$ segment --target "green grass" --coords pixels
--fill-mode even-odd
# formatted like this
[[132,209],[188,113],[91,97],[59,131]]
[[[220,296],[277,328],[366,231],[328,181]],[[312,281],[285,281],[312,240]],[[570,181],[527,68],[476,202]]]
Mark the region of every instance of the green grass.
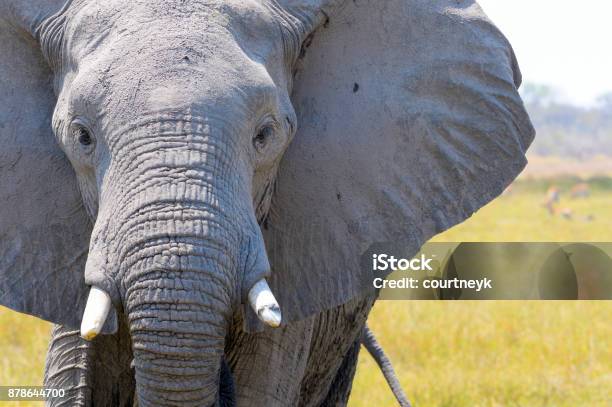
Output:
[[[378,301],[368,322],[392,359],[407,394],[417,407],[488,407],[525,406],[584,407],[612,406],[612,302],[484,302]],[[571,220],[549,215],[541,205],[547,188],[554,184],[566,192],[577,180],[567,178],[553,181],[528,180],[515,183],[511,192],[495,200],[464,223],[437,237],[436,241],[612,241],[612,178],[591,179],[592,194],[589,198],[572,200],[564,193],[558,206],[571,208],[573,215]],[[0,385],[41,385],[50,324],[0,308]],[[367,353],[362,352],[349,407],[396,406],[395,402],[380,372]],[[15,406],[42,405],[38,403],[10,403]]]
[[[5,386],[17,385],[22,386],[37,386],[42,385],[42,381],[44,366],[44,359],[49,339],[51,324],[30,316],[14,312],[0,306],[0,385]],[[0,406],[41,406],[43,402],[6,402],[0,401]]]
[[[405,390],[416,407],[485,407],[528,406],[583,407],[612,406],[612,302],[532,302],[490,301],[486,302],[378,301],[368,322],[392,360]],[[516,182],[510,191],[483,208],[467,221],[436,237],[434,241],[612,241],[612,178],[596,178],[589,180],[592,196],[582,199],[569,199],[567,191],[579,180],[571,178],[553,180],[528,180]],[[397,405],[376,365],[367,353],[362,352],[349,407]],[[554,184],[562,190],[559,208],[571,208],[573,215],[571,221],[558,215],[550,216],[542,205],[547,189]]]
[[[376,304],[369,320],[370,325],[393,362],[403,386],[414,406],[430,407],[506,407],[510,406],[601,407],[612,405],[612,325],[610,321],[612,302],[489,302],[381,301]],[[362,352],[360,358],[349,407],[396,406],[394,399],[376,365],[367,353]]]

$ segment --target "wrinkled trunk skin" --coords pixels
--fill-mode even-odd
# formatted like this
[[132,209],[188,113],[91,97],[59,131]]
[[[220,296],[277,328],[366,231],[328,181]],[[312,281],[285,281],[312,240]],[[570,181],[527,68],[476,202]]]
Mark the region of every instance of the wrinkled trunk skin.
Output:
[[249,242],[257,235],[244,204],[251,204],[238,172],[230,167],[228,147],[206,134],[186,133],[192,123],[158,124],[144,135],[124,139],[113,148],[129,151],[111,164],[103,191],[90,254],[106,261],[98,263],[103,272],[99,275],[86,275],[86,279],[104,278],[114,282],[127,318],[132,341],[138,406],[210,406],[215,404],[219,387],[219,374],[227,328],[233,309],[239,301],[240,282],[245,268],[244,261]]
[[[128,290],[126,306],[132,338],[138,399],[141,406],[163,405],[206,406],[214,404],[219,386],[219,372],[224,346],[228,313],[231,308],[229,297],[218,289],[223,278],[223,268],[213,260],[183,260],[177,257],[175,266],[158,264],[154,266],[139,264],[129,271],[130,275],[139,275]],[[189,252],[188,244],[181,243],[173,247],[179,252]]]

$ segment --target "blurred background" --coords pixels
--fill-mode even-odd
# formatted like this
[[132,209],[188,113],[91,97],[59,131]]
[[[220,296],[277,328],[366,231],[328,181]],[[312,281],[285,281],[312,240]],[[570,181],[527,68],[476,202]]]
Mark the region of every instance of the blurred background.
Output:
[[[609,42],[612,38],[611,5],[598,0],[569,1],[481,0],[480,4],[513,44],[523,73],[522,94],[538,134],[529,152],[529,164],[523,173],[501,196],[464,223],[436,237],[435,241],[612,241],[612,54]],[[612,407],[612,302],[510,302],[498,301],[482,302],[378,301],[368,322],[392,360],[403,385],[414,406],[425,407],[567,406]],[[0,307],[0,385],[41,385],[50,324]],[[367,353],[362,352],[349,406],[396,406],[395,401],[379,371]]]

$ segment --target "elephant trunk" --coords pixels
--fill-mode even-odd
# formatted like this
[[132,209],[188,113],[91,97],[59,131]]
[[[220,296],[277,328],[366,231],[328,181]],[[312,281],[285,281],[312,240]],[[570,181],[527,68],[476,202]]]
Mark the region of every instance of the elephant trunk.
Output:
[[[116,306],[122,306],[127,317],[132,337],[137,393],[140,406],[164,405],[211,406],[217,398],[226,332],[234,310],[242,302],[253,296],[260,318],[279,323],[280,311],[266,284],[259,283],[270,271],[263,241],[253,210],[249,179],[242,176],[235,162],[229,162],[228,147],[206,134],[186,135],[177,131],[196,125],[180,123],[166,126],[156,139],[140,142],[138,137],[126,138],[138,154],[129,159],[116,159],[109,169],[103,186],[86,269],[86,282],[107,293]],[[104,310],[94,298],[92,318],[102,315]],[[251,287],[258,287],[252,296],[248,294]]]
[[138,399],[141,406],[160,405],[187,405],[208,406],[214,404],[219,386],[219,375],[227,327],[237,300],[238,279],[234,259],[227,254],[236,252],[229,249],[231,238],[212,238],[195,233],[195,228],[210,228],[210,221],[190,219],[186,224],[192,233],[182,228],[172,230],[184,215],[177,214],[174,220],[174,227],[162,227],[157,221],[145,222],[142,230],[161,231],[167,236],[160,239],[158,233],[153,232],[154,237],[143,237],[142,244],[125,257],[126,271],[122,281],[126,288],[124,303],[132,338]]

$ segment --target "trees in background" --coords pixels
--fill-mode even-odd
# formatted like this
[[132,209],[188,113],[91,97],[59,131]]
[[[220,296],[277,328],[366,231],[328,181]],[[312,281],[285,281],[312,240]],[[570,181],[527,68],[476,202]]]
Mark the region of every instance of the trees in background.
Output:
[[598,100],[596,105],[592,107],[581,107],[560,102],[558,95],[554,89],[547,86],[527,83],[522,87],[521,92],[527,108],[537,131],[537,136],[530,150],[531,153],[544,156],[558,156],[582,159],[598,155],[606,155],[612,157],[612,93],[603,94]]

